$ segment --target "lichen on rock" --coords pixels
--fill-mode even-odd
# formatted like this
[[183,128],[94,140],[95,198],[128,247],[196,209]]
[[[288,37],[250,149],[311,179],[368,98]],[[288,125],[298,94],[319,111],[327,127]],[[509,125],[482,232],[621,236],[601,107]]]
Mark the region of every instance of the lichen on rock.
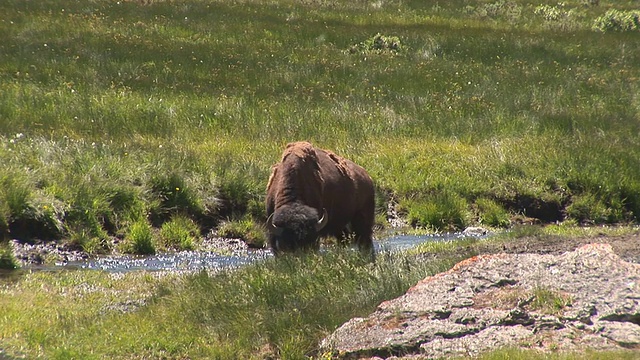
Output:
[[321,342],[321,349],[342,358],[436,358],[456,356],[474,356],[487,351],[503,347],[521,347],[546,351],[550,350],[619,349],[640,348],[640,265],[624,261],[606,244],[590,244],[560,255],[518,254],[481,255],[458,263],[451,270],[424,279],[400,297],[380,304],[375,312],[365,318],[351,319]]

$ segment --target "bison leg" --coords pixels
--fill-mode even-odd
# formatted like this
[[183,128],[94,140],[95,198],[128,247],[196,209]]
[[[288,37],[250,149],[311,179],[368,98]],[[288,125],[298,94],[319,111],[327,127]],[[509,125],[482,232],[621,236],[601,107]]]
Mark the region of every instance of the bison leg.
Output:
[[373,242],[372,238],[373,232],[373,227],[375,219],[375,215],[373,211],[363,211],[354,217],[351,224],[353,228],[353,232],[355,233],[355,237],[354,241],[363,253],[369,253],[373,254]]

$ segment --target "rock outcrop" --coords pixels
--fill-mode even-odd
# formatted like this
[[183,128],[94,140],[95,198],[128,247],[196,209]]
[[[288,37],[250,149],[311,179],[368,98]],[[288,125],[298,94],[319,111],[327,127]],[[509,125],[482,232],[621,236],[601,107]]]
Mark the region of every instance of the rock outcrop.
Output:
[[560,255],[514,254],[481,255],[458,263],[451,270],[424,279],[399,298],[384,302],[368,318],[355,318],[344,324],[322,342],[321,349],[325,352],[332,352],[336,357],[354,359],[377,357],[382,358],[420,359],[478,355],[483,352],[502,347],[522,347],[541,350],[626,349],[640,349],[640,265],[623,261],[607,244],[591,244]]

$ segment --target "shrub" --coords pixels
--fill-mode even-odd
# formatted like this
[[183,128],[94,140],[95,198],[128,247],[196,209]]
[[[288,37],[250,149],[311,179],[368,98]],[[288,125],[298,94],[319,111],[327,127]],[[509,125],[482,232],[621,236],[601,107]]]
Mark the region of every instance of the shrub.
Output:
[[115,226],[111,224],[112,209],[110,209],[108,199],[103,195],[97,194],[97,189],[91,187],[87,184],[82,184],[77,187],[70,200],[71,205],[65,217],[66,226],[69,233],[73,233],[77,229],[85,232],[87,236],[103,238],[107,238],[107,230],[104,228],[110,228],[110,230],[115,231]]
[[[7,205],[5,201],[0,201],[0,242],[4,240],[8,236],[9,228],[10,210]],[[2,199],[1,195],[0,199]]]
[[567,16],[567,12],[563,9],[557,6],[541,5],[535,8],[534,13],[535,14],[542,17],[548,21],[555,21]]
[[196,224],[189,218],[183,215],[176,215],[169,221],[163,224],[160,230],[160,239],[165,247],[178,250],[193,250],[199,235],[199,230]]
[[121,246],[121,252],[141,255],[154,254],[155,252],[155,247],[153,243],[153,236],[151,226],[145,221],[139,221],[132,224],[129,229]]
[[264,206],[256,201],[252,201],[251,194],[251,185],[247,178],[241,175],[235,174],[233,175],[227,175],[220,180],[219,189],[219,195],[221,199],[221,215],[231,217],[241,216],[248,211],[259,213]]
[[130,223],[142,220],[146,214],[146,210],[143,198],[140,190],[138,187],[128,186],[120,186],[105,190],[106,194],[106,199],[108,203],[109,207],[112,211],[113,222],[116,228],[124,227]]
[[609,9],[604,15],[599,17],[594,21],[593,30],[604,32],[611,31],[636,31],[640,30],[640,10],[633,10],[625,11],[613,9]]
[[546,21],[545,25],[550,28],[556,30],[570,30],[575,29],[578,25],[576,21],[582,14],[574,9],[565,9],[563,4],[561,3],[556,6],[545,5],[541,5],[535,8],[534,14],[542,17]]
[[378,33],[377,34],[361,43],[351,46],[349,50],[350,53],[357,53],[368,54],[372,53],[377,54],[399,54],[405,51],[405,47],[398,36],[389,36]]
[[499,0],[493,3],[482,4],[476,7],[469,5],[464,9],[464,12],[478,18],[490,18],[494,19],[503,16],[513,21],[517,19],[521,16],[521,7],[516,3],[512,1]]

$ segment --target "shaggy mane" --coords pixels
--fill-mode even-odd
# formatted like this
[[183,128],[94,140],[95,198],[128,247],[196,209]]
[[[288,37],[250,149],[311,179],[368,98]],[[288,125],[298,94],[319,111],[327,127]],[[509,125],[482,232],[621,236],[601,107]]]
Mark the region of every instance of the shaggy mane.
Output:
[[336,166],[342,175],[347,177],[352,178],[350,169],[349,168],[345,159],[328,150],[323,150],[326,152],[330,159],[334,161]]
[[313,145],[308,142],[301,141],[299,142],[289,143],[286,147],[282,157],[283,163],[287,156],[291,155],[295,156],[304,160],[311,159],[315,160],[317,157]]

